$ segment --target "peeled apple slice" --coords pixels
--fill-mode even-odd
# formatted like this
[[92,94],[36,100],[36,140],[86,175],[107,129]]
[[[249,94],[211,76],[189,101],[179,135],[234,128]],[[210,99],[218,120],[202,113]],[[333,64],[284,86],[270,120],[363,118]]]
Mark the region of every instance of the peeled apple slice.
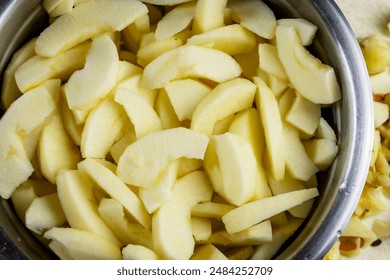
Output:
[[120,104],[124,107],[126,112],[134,127],[135,133],[137,139],[144,137],[150,133],[162,130],[162,124],[160,119],[153,107],[149,103],[147,99],[129,90],[122,88],[116,89],[115,97],[115,101]]
[[164,130],[152,133],[140,139],[129,146],[124,152],[120,158],[118,163],[117,174],[125,183],[146,188],[151,188],[156,182],[156,180],[164,169],[173,161],[179,158],[183,157],[203,159],[209,141],[208,137],[200,133],[181,127]]
[[256,91],[256,87],[253,83],[246,79],[241,78],[237,78],[232,80],[222,83],[217,86],[199,103],[192,116],[191,129],[208,135],[212,135],[215,124],[229,116],[242,110],[251,108]]
[[289,209],[319,195],[317,188],[310,188],[312,189],[307,189],[289,192],[251,202],[237,208],[229,212],[221,218],[228,232],[229,233],[235,233],[246,229],[279,213]]
[[192,28],[194,34],[198,34],[206,32],[225,25],[224,18],[224,11],[226,7],[228,0],[216,0],[212,1],[204,0],[199,0],[196,2],[196,6],[194,20]]
[[121,243],[106,224],[104,222],[100,216],[98,210],[98,205],[94,196],[93,189],[93,185],[90,179],[83,173],[77,170],[61,170],[57,177],[57,187],[60,201],[69,225],[73,228],[90,232],[102,237],[119,246]]
[[121,136],[126,124],[126,115],[121,106],[114,101],[111,97],[107,97],[91,111],[84,126],[81,136],[81,143],[80,148],[82,156],[85,158],[89,157],[94,158],[104,158],[107,154],[113,145]]
[[241,74],[242,70],[238,63],[229,55],[221,51],[199,46],[191,45],[185,45],[166,52],[158,57],[146,66],[144,70],[143,82],[144,86],[151,88],[161,88],[165,86],[170,82],[177,79],[193,77],[194,78],[203,78],[220,83],[237,77]]
[[120,31],[140,17],[148,13],[147,7],[142,3],[138,1],[116,0],[95,0],[77,6],[70,12],[60,17],[42,32],[38,38],[35,46],[35,50],[38,55],[49,57],[53,57],[66,50],[71,48],[96,35],[106,32]]
[[[218,158],[221,179],[217,179],[215,183],[221,183],[223,184],[216,189],[218,194],[229,202],[234,205],[242,205],[250,200],[254,194],[256,186],[256,175],[257,163],[251,145],[242,136],[227,132],[221,135],[212,136],[209,145],[213,145],[215,151]],[[205,166],[206,172],[208,168]],[[212,177],[211,180],[213,182]]]
[[230,0],[228,3],[228,8],[231,8],[235,17],[238,18],[239,23],[244,27],[248,29],[261,37],[268,39],[272,39],[275,35],[276,19],[274,14],[272,10],[263,2],[259,0]]
[[341,99],[341,91],[333,68],[328,65],[324,64],[318,59],[308,52],[302,44],[300,39],[294,27],[279,25],[276,30],[276,43],[279,56],[293,87],[304,97],[314,103],[321,104],[331,104],[336,102]]
[[145,208],[140,200],[134,192],[126,185],[108,168],[98,160],[88,158],[78,164],[78,168],[85,173],[94,181],[108,194],[113,198],[117,200],[122,204],[124,208],[133,219],[143,226],[148,229],[151,227],[151,221],[150,216],[147,212]]
[[69,107],[74,110],[81,110],[85,111],[95,106],[100,100],[106,96],[115,85],[117,81],[117,76],[119,72],[119,59],[116,45],[114,43],[109,36],[105,34],[94,39],[91,47],[87,55],[85,67],[81,70],[74,72],[65,85],[64,90]]
[[[58,256],[66,256],[71,259],[80,260],[109,260],[122,259],[120,248],[116,245],[101,237],[89,232],[71,228],[60,228],[54,227],[45,233],[44,237],[52,240],[49,246],[56,254],[59,250]],[[55,243],[55,247],[51,246],[53,241],[56,241]]]
[[174,197],[169,201],[160,207],[160,208],[153,216],[152,232],[153,236],[154,246],[156,253],[165,259],[173,259],[182,260],[189,259],[194,252],[195,242],[192,234],[191,215],[191,207],[200,202],[210,201],[213,193],[211,185],[205,173],[201,171],[195,171],[177,180],[174,189]]

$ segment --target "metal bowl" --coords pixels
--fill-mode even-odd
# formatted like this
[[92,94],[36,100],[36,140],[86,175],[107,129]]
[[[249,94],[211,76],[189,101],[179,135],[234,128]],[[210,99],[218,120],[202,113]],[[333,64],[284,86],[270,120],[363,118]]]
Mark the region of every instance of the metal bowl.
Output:
[[[275,256],[275,259],[322,259],[335,242],[348,222],[353,212],[361,193],[367,175],[371,154],[373,139],[373,111],[370,85],[366,68],[359,46],[351,29],[338,7],[332,0],[265,0],[274,10],[278,16],[305,18],[319,27],[312,51],[320,58],[335,69],[342,91],[342,100],[326,110],[327,116],[332,123],[337,134],[340,152],[330,169],[325,173],[319,175],[319,187],[320,195],[313,207],[312,212],[295,234],[288,240]],[[6,66],[15,50],[30,38],[37,34],[47,23],[47,17],[40,5],[41,0],[2,0],[0,6],[0,74],[4,71]],[[15,214],[9,201],[0,199],[0,259],[46,259],[57,258],[36,237],[29,232]]]

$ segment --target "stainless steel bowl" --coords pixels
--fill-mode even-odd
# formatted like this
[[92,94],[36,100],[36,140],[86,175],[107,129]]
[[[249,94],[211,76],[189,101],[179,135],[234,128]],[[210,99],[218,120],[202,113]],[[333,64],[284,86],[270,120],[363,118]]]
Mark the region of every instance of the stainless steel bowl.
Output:
[[[342,100],[326,112],[334,125],[338,138],[340,153],[328,172],[319,175],[319,184],[320,196],[315,203],[311,213],[304,223],[294,235],[275,256],[276,259],[322,259],[337,239],[348,222],[359,198],[367,175],[371,154],[373,138],[373,112],[370,86],[367,71],[357,42],[352,31],[338,7],[332,0],[265,0],[279,16],[288,17],[299,17],[307,19],[317,25],[319,29],[312,51],[324,61],[334,67],[342,90]],[[15,50],[28,39],[37,34],[47,22],[45,13],[40,6],[40,0],[1,0],[0,5],[0,73],[2,73]],[[14,212],[10,202],[0,199],[0,259],[47,259],[56,257],[26,229]]]

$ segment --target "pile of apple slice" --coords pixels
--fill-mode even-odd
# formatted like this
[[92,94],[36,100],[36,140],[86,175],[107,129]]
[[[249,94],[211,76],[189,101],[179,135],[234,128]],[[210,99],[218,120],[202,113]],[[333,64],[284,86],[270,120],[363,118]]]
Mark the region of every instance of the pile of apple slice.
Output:
[[335,132],[321,114],[321,109],[340,100],[341,94],[334,70],[307,51],[318,28],[304,19],[276,19],[272,10],[260,0],[176,1],[97,0],[83,1],[49,0],[42,3],[51,16],[51,23],[38,37],[31,40],[15,54],[4,75],[1,99],[6,111],[0,121],[0,195],[5,199],[11,198],[17,213],[31,231],[49,240],[49,247],[62,259],[227,259],[270,258],[306,218],[318,193],[315,173],[328,169],[338,152]]

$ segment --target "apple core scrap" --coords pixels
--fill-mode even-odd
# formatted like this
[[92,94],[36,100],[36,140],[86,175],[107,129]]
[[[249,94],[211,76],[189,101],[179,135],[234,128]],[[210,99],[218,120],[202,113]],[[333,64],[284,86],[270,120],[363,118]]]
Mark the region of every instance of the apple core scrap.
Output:
[[48,240],[49,248],[61,259],[270,259],[306,218],[318,194],[316,172],[329,168],[337,154],[338,148],[335,133],[328,122],[321,116],[321,108],[339,101],[342,96],[333,69],[315,58],[306,48],[315,36],[318,27],[303,19],[278,19],[266,4],[258,0],[185,1],[117,0],[63,1],[44,0],[43,4],[51,18],[51,23],[39,36],[20,48],[14,55],[4,75],[1,97],[5,112],[0,121],[0,196],[11,200],[20,218],[30,230]]

